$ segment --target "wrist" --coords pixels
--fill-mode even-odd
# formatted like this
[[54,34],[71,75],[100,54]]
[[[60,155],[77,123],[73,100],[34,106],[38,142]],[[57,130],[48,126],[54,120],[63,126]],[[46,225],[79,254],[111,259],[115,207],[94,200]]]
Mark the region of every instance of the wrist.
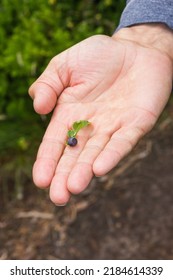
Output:
[[129,27],[120,29],[119,31],[112,36],[113,38],[114,39],[131,41],[143,46],[156,49],[158,50],[169,57],[173,64],[173,31],[164,24],[158,23],[149,23],[145,24],[142,24],[136,25]]

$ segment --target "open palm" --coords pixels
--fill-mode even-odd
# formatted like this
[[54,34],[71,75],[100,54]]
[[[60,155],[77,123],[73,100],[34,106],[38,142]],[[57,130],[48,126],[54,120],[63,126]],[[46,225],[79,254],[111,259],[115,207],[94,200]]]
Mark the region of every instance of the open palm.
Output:
[[[163,109],[170,95],[172,83],[172,77],[170,73],[171,64],[168,58],[157,50],[138,45],[128,41],[118,40],[102,35],[98,35],[85,40],[53,58],[43,73],[30,88],[30,94],[33,98],[35,110],[39,113],[44,114],[54,110],[51,120],[41,143],[33,170],[33,176],[35,184],[40,187],[50,187],[50,197],[53,202],[60,205],[65,204],[69,199],[71,193],[79,193],[86,188],[94,175],[99,176],[103,175],[110,171],[126,154],[130,152],[140,138],[152,128]],[[75,121],[86,120],[90,121],[91,125],[81,130],[78,134],[78,144],[74,147],[66,146],[67,132]]]

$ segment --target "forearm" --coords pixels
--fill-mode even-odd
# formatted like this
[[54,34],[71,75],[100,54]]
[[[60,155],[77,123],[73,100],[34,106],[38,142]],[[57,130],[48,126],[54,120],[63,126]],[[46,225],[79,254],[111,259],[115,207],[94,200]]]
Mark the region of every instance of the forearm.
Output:
[[124,39],[136,42],[136,43],[160,50],[161,52],[166,54],[173,62],[173,0],[127,0],[126,2],[127,4],[123,12],[121,17],[120,22],[113,37],[114,38]]
[[126,40],[132,41],[139,44],[150,48],[154,48],[157,49],[170,58],[173,65],[173,30],[169,28],[164,24],[158,24],[160,23],[153,24],[149,23],[147,24],[142,24],[136,25],[129,27],[123,28],[121,29],[113,35],[114,40],[115,39]]

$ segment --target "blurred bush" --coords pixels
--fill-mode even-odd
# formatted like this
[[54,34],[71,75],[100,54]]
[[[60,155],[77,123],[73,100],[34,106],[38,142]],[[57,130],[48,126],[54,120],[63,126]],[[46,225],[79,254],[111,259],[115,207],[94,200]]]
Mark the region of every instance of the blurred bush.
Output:
[[58,0],[1,0],[0,5],[0,152],[1,156],[0,161],[1,168],[0,175],[0,183],[2,183],[4,168],[10,172],[16,174],[21,174],[18,169],[20,167],[23,171],[25,166],[24,161],[28,162],[28,157],[34,153],[37,145],[46,125],[39,116],[34,113],[31,101],[27,93],[29,85],[39,76],[51,58],[60,52],[85,38],[95,34],[104,34],[111,35],[118,24],[119,18],[125,4],[125,0],[116,1],[112,0],[74,0],[70,1]]

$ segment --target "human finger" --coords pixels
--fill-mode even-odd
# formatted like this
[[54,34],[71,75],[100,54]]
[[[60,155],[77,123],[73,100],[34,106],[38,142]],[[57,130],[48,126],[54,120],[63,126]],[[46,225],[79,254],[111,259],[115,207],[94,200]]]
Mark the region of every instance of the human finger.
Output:
[[66,125],[59,121],[58,121],[54,118],[53,118],[50,123],[46,131],[42,141],[39,148],[36,161],[33,167],[33,179],[35,184],[39,187],[43,188],[48,187],[51,183],[52,179],[54,175],[57,164],[64,150],[65,146],[66,136],[67,132]]
[[102,150],[109,139],[109,136],[104,134],[97,134],[88,140],[88,141],[79,156],[69,176],[67,184],[68,190],[72,193],[77,194],[81,192],[87,187],[93,176],[93,164],[95,160]]
[[30,86],[29,90],[29,94],[32,98],[34,100],[33,103],[35,111],[40,114],[46,114],[52,111],[56,104],[57,100],[57,99],[62,92],[66,86],[67,80],[67,71],[64,70],[65,66],[64,65],[60,60],[61,55],[58,56],[52,59],[44,71],[36,81]]
[[78,135],[78,144],[74,147],[66,146],[66,147],[57,165],[56,170],[51,183],[50,188],[50,198],[52,202],[58,205],[66,204],[70,197],[70,192],[67,187],[67,183],[69,175],[71,171],[76,163],[79,156],[85,145],[87,141],[89,136],[85,135],[85,136]]
[[118,164],[120,160],[128,154],[136,144],[140,138],[144,135],[144,131],[141,129],[137,127],[133,127],[129,126],[130,127],[123,127],[114,133],[113,134],[109,141],[103,150],[96,159],[93,165],[93,170],[96,176],[102,176],[109,172],[112,169]]

